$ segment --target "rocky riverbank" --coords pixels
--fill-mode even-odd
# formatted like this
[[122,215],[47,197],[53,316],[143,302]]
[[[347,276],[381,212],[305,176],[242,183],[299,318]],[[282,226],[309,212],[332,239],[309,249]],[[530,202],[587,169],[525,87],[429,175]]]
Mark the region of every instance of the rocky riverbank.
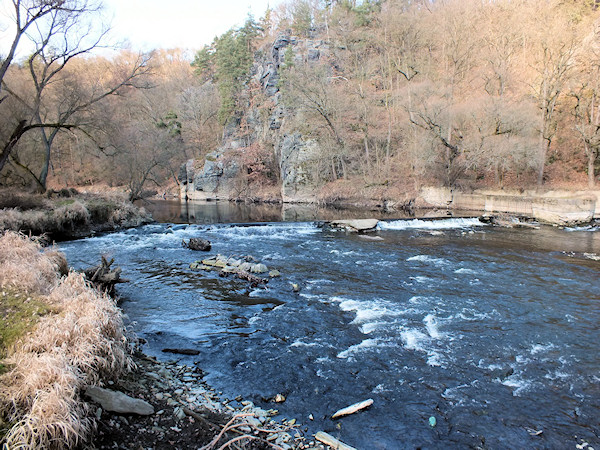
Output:
[[[201,368],[183,365],[176,362],[161,362],[137,352],[134,356],[136,367],[133,371],[106,387],[111,390],[122,392],[134,398],[142,399],[153,407],[154,413],[145,415],[124,412],[120,413],[111,412],[99,405],[95,407],[98,429],[93,441],[96,449],[176,449],[221,448],[228,442],[235,442],[239,448],[266,449],[324,449],[323,445],[312,442],[304,437],[302,426],[293,419],[275,420],[273,416],[277,414],[277,403],[273,402],[273,408],[268,411],[240,398],[224,399],[204,382]],[[284,400],[280,397],[274,400]]]

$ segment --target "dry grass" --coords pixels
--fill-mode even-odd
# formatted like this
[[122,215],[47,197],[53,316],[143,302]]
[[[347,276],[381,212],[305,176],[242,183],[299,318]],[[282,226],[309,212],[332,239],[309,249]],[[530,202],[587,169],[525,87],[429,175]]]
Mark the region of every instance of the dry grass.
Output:
[[77,200],[57,206],[52,213],[53,222],[59,230],[73,230],[79,227],[87,226],[90,221],[90,214],[85,205],[78,200]]
[[[138,208],[118,195],[108,193],[107,195],[81,194],[76,198],[53,197],[36,204],[30,197],[15,195],[10,195],[5,192],[10,197],[8,202],[0,203],[0,230],[9,230],[40,235],[46,233],[61,237],[79,235],[83,232],[88,232],[93,229],[108,230],[120,227],[138,226],[151,220],[149,214],[142,208]],[[27,208],[20,206],[18,201],[22,201]],[[28,208],[37,206],[35,209]]]
[[128,343],[120,312],[111,299],[88,286],[82,275],[72,272],[61,279],[59,267],[64,265],[64,258],[54,249],[43,253],[39,245],[22,235],[7,231],[0,239],[0,287],[27,291],[30,295],[40,296],[55,313],[40,317],[36,327],[21,337],[7,352],[5,363],[11,370],[0,376],[0,413],[12,426],[3,439],[7,449],[28,448],[71,448],[87,436],[93,427],[86,403],[81,400],[80,394],[86,385],[100,383],[103,379],[116,377],[132,365],[128,352]]
[[31,293],[48,294],[56,285],[58,281],[57,272],[57,264],[41,252],[41,246],[38,242],[30,240],[24,235],[12,232],[8,232],[0,237],[0,287],[13,287]]

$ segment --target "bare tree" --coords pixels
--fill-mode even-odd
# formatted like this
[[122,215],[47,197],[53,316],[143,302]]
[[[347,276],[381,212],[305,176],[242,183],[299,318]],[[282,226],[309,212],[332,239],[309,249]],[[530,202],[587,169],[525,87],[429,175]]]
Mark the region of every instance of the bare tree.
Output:
[[[39,18],[29,24],[30,31],[28,35],[34,42],[35,50],[27,60],[26,65],[33,88],[33,94],[24,96],[11,88],[10,80],[3,78],[2,83],[5,92],[19,101],[27,111],[27,115],[19,119],[9,139],[3,143],[0,155],[0,170],[1,172],[15,146],[26,133],[32,130],[38,130],[44,152],[38,175],[30,168],[21,164],[17,158],[12,158],[14,162],[32,175],[40,190],[45,191],[51,158],[52,146],[57,134],[63,130],[72,130],[81,127],[76,117],[92,105],[128,86],[135,86],[140,76],[147,73],[149,56],[141,55],[122,73],[108,85],[99,81],[86,92],[65,68],[77,57],[90,52],[100,46],[107,32],[106,27],[95,31],[91,21],[99,11],[99,7],[85,0],[75,1],[64,1],[39,2],[37,13]],[[32,6],[25,5],[24,0],[14,2],[17,13],[17,24],[22,14],[34,17],[31,11]],[[43,5],[54,5],[48,10],[44,9]],[[24,26],[18,26],[19,31]]]
[[15,57],[20,42],[23,37],[33,25],[39,25],[45,17],[59,12],[66,15],[77,15],[84,11],[88,8],[87,2],[81,2],[77,0],[12,0],[14,12],[13,20],[14,30],[13,39],[7,55],[2,61],[0,65],[0,95],[2,88],[2,83],[10,65]]

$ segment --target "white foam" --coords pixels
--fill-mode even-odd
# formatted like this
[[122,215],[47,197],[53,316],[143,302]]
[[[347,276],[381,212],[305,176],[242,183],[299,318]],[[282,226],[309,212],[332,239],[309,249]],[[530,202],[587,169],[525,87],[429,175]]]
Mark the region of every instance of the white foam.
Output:
[[361,325],[360,329],[361,333],[366,334],[370,334],[377,330],[381,327],[386,325],[385,323],[379,322],[371,322],[373,323],[368,323]]
[[592,231],[590,232],[600,231],[600,226],[596,226],[586,225],[588,226],[574,227],[566,227],[565,230],[568,231],[572,232],[577,231]]
[[297,340],[290,345],[290,347],[317,347],[321,345],[315,342],[307,343],[300,340]]
[[425,220],[416,219],[410,220],[380,221],[378,227],[381,230],[396,230],[419,229],[431,230],[452,229],[460,229],[478,226],[484,226],[486,225],[476,218],[455,218],[453,219]]
[[376,339],[366,339],[360,343],[352,346],[342,352],[338,353],[337,358],[346,359],[356,354],[371,348],[377,347],[379,341]]
[[317,279],[313,280],[307,280],[306,283],[309,284],[333,284],[334,282],[334,281],[326,279]]
[[376,394],[390,391],[390,389],[387,389],[384,384],[380,384],[373,388],[372,393]]
[[356,316],[352,323],[355,324],[363,324],[386,317],[395,317],[403,314],[407,311],[395,309],[392,305],[380,300],[365,301],[361,301],[350,299],[342,299],[333,297],[332,300],[338,301],[340,309],[347,312],[355,312]]
[[478,272],[474,270],[466,268],[460,268],[456,270],[455,269],[454,273],[459,274],[477,274]]
[[532,355],[535,355],[543,352],[547,352],[552,349],[555,348],[554,344],[550,343],[548,344],[535,344],[531,347],[530,351]]
[[528,391],[533,387],[533,383],[529,381],[525,380],[514,375],[511,375],[503,380],[500,384],[510,387],[514,389],[512,393],[514,397],[515,396],[520,396],[524,393]]
[[297,223],[287,224],[281,223],[279,224],[274,224],[250,226],[223,226],[215,227],[212,231],[217,232],[221,239],[225,238],[236,239],[253,240],[257,239],[264,240],[285,240],[302,235],[308,235],[318,233],[318,228],[314,225],[306,223]]
[[430,314],[428,314],[424,319],[423,321],[425,324],[428,332],[431,338],[436,339],[440,339],[442,336],[438,328],[438,324],[437,320],[434,315]]
[[443,356],[437,352],[433,351],[429,351],[428,353],[427,364],[433,367],[441,367],[443,362]]
[[404,344],[404,347],[409,350],[421,351],[425,352],[426,348],[425,346],[430,340],[429,336],[418,330],[414,329],[405,329],[399,334]]
[[439,266],[447,265],[448,261],[442,258],[437,258],[427,255],[418,255],[410,257],[405,261],[416,261],[424,263],[430,263]]
[[565,380],[570,378],[571,376],[570,374],[557,370],[552,373],[545,374],[545,378],[553,381],[558,380]]
[[418,276],[414,277],[410,277],[410,279],[415,281],[419,283],[426,283],[432,281],[432,279],[428,277],[424,276]]
[[409,299],[409,303],[414,304],[419,304],[428,299],[427,297],[418,296],[414,296]]

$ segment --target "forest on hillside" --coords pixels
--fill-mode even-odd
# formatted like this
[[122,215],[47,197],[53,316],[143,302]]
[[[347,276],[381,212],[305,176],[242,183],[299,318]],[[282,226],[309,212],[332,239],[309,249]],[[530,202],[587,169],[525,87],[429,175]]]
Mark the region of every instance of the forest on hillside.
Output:
[[[256,19],[250,16],[242,27],[233,28],[197,52],[192,62],[181,49],[140,54],[124,50],[109,58],[93,51],[102,45],[107,29],[90,26],[101,5],[84,0],[13,0],[15,39],[10,53],[2,56],[0,74],[0,184],[40,189],[103,183],[126,187],[132,199],[142,196],[144,191],[177,185],[180,165],[191,158],[200,161],[234,134],[246,138],[233,156],[238,159],[239,175],[246,184],[278,186],[281,176],[275,139],[298,132],[315,144],[319,153],[310,163],[314,189],[352,190],[359,186],[381,186],[402,191],[430,184],[468,189],[478,187],[595,187],[600,169],[600,13],[594,0],[503,0],[484,2],[473,0],[419,1],[397,0],[289,0]],[[255,76],[258,66],[271,56],[273,43],[283,35],[294,41],[320,41],[319,58],[296,54],[290,45],[278,67],[276,91],[281,105],[276,105]],[[263,120],[264,133],[247,125],[254,115],[270,115],[275,107],[284,107],[283,121],[275,136]],[[25,39],[33,40],[36,49],[24,59],[17,59],[14,52]]]

